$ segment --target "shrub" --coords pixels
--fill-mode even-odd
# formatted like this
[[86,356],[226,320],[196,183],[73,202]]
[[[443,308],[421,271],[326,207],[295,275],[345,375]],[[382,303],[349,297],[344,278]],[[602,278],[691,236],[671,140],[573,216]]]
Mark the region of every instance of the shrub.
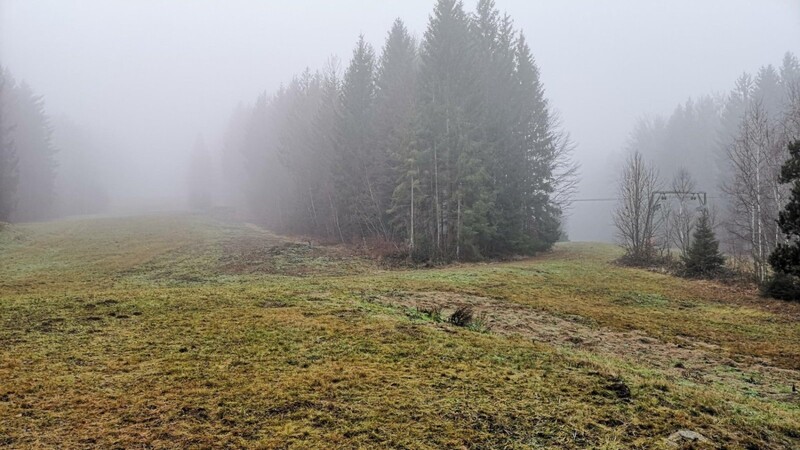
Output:
[[647,268],[659,267],[662,268],[669,268],[675,266],[675,260],[669,255],[660,255],[655,251],[638,255],[628,252],[616,260],[617,264],[628,267]]
[[474,313],[472,307],[468,305],[461,305],[452,313],[448,320],[448,322],[454,325],[462,327],[468,327],[472,322]]
[[794,276],[781,273],[777,273],[767,281],[762,287],[762,294],[776,299],[794,301],[800,301],[800,280]]

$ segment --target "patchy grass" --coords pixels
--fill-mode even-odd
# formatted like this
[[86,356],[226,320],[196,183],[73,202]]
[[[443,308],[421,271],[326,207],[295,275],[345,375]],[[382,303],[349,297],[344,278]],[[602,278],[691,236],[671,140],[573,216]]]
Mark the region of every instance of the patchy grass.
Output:
[[[791,385],[800,386],[800,307],[758,298],[754,293],[703,281],[689,281],[609,264],[618,254],[612,246],[571,243],[535,259],[505,263],[464,265],[428,270],[387,270],[343,247],[319,246],[282,238],[254,227],[189,216],[161,215],[134,218],[81,220],[3,227],[0,241],[0,444],[13,448],[278,448],[660,448],[678,429],[694,430],[709,439],[708,448],[792,448],[800,446],[800,398]],[[480,324],[458,328],[445,320],[460,306],[469,306]]]

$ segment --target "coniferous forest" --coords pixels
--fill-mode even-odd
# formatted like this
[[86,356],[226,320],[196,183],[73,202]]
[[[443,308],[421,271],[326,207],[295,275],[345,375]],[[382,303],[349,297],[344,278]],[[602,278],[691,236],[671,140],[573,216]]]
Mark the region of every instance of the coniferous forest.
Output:
[[375,50],[361,35],[344,70],[334,58],[322,69],[300,73],[275,93],[260,95],[251,109],[238,110],[232,119],[225,148],[229,178],[243,182],[249,214],[272,229],[300,233],[328,240],[378,243],[419,260],[468,260],[517,254],[531,254],[548,249],[561,237],[563,216],[575,184],[578,166],[570,159],[571,141],[548,102],[537,65],[523,33],[515,28],[510,17],[499,12],[492,0],[480,0],[475,12],[467,12],[459,0],[438,1],[420,43],[411,37],[402,20],[395,21],[381,49]]
[[68,215],[91,214],[105,211],[108,203],[107,193],[98,169],[100,150],[85,130],[64,117],[60,117],[54,122],[47,113],[43,96],[37,94],[30,85],[23,81],[18,81],[0,64],[0,222],[29,222],[46,220]]

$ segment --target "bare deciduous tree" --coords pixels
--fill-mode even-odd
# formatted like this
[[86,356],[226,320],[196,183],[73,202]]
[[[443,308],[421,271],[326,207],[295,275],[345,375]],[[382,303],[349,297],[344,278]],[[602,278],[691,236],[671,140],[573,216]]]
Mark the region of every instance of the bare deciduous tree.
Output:
[[553,179],[553,192],[550,200],[559,208],[562,214],[567,212],[570,208],[574,197],[577,192],[580,165],[573,157],[575,145],[568,132],[564,131],[561,122],[560,118],[557,113],[553,113],[550,118],[551,120],[551,129],[558,130],[554,135],[553,143],[554,147],[554,154],[551,163],[551,171]]
[[656,215],[657,209],[657,200],[654,195],[659,188],[659,176],[656,169],[646,164],[641,154],[637,151],[630,155],[625,164],[619,186],[619,202],[613,217],[620,245],[626,250],[626,256],[633,262],[648,262],[654,257],[656,246],[656,231],[659,225],[659,220]]
[[762,282],[767,276],[767,257],[783,238],[775,220],[787,196],[786,187],[781,185],[779,181],[780,167],[786,158],[785,143],[786,134],[769,116],[760,101],[755,101],[747,110],[741,123],[739,135],[727,149],[732,176],[722,188],[729,198],[729,208],[728,231],[744,243],[749,253],[756,278]]
[[681,168],[675,176],[672,183],[672,189],[675,193],[677,202],[676,209],[671,216],[669,229],[671,230],[670,239],[671,245],[679,249],[682,257],[686,257],[689,248],[691,244],[691,240],[695,225],[696,217],[695,190],[696,190],[695,182],[690,173],[685,168]]

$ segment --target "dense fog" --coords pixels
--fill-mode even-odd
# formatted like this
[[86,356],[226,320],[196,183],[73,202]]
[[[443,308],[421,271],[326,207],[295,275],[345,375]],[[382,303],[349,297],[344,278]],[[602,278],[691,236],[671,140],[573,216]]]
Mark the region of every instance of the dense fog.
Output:
[[[11,220],[23,221],[66,215],[103,213],[120,214],[193,208],[235,207],[239,193],[224,190],[223,150],[232,143],[237,114],[247,114],[262,93],[271,96],[306,70],[331,70],[343,78],[361,34],[379,61],[388,32],[400,17],[414,42],[422,42],[435,0],[347,1],[173,1],[169,2],[29,0],[0,0],[0,63],[17,89],[16,96],[37,99],[47,119],[55,155],[54,201],[46,215],[21,208]],[[668,177],[684,166],[714,203],[719,184],[708,160],[694,152],[695,141],[677,142],[692,128],[674,124],[682,114],[703,117],[703,108],[719,112],[744,71],[756,79],[771,64],[778,78],[787,53],[800,54],[800,4],[793,0],[751,1],[560,1],[496,0],[496,7],[512,19],[514,30],[524,31],[552,115],[559,117],[558,132],[568,134],[574,147],[573,158],[580,165],[578,185],[570,208],[565,207],[566,232],[571,240],[611,240],[614,233],[611,216],[621,164],[632,146],[646,154],[647,140],[672,125],[674,137],[653,145],[652,160]],[[717,123],[691,131],[718,145]],[[464,3],[466,12],[475,11],[475,2]]]

